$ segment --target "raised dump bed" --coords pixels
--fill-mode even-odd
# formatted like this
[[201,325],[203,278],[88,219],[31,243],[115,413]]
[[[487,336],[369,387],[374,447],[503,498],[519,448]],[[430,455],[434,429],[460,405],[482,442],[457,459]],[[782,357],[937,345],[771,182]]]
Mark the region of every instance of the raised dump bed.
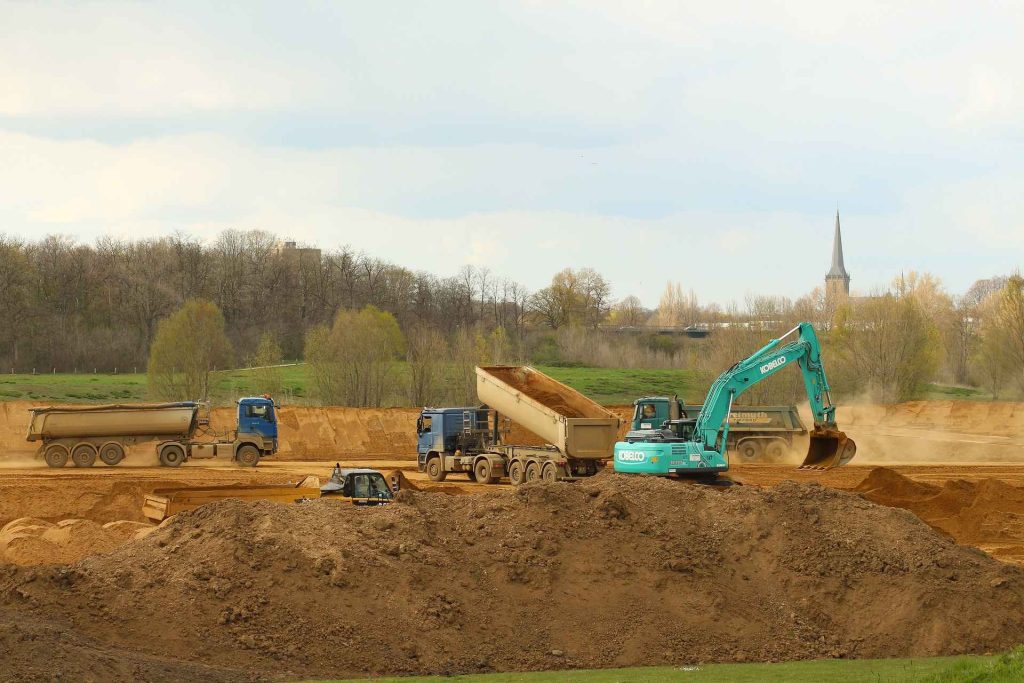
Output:
[[576,459],[605,459],[611,457],[617,437],[620,421],[618,416],[575,390],[528,366],[487,366],[476,368],[478,395],[481,401],[540,437],[556,448],[565,456]]

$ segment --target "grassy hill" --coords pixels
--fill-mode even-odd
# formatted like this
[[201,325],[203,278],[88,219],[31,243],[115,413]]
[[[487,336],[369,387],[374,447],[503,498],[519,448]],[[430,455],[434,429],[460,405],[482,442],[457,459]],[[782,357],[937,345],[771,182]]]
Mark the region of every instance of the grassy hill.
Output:
[[[0,400],[25,400],[60,403],[94,403],[149,401],[145,374],[91,374],[18,374],[0,375]],[[670,395],[677,393],[690,401],[699,400],[700,395],[694,395],[696,383],[692,372],[681,370],[640,370],[575,367],[558,367],[538,366],[541,371],[606,405],[627,404],[643,395],[657,394]],[[260,394],[265,391],[255,383],[252,370],[242,369],[216,373],[215,392],[218,403],[229,403],[239,396]],[[286,403],[306,403],[309,399],[305,366],[298,364],[282,367],[284,394],[278,398]],[[398,369],[401,381],[409,370],[402,362]],[[407,403],[397,395],[392,403],[400,405]]]

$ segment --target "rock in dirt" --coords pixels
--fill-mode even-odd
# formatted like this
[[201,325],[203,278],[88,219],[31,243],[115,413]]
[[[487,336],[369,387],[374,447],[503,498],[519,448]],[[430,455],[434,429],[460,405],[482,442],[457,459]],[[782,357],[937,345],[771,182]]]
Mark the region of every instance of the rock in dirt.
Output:
[[291,679],[672,664],[720,661],[767,661],[836,657],[900,657],[999,651],[1024,641],[1024,571],[941,536],[905,510],[876,505],[857,495],[790,481],[772,489],[686,486],[670,480],[602,474],[579,484],[534,484],[467,497],[408,491],[392,506],[367,509],[324,499],[297,506],[227,500],[177,516],[147,536],[64,568],[8,568],[0,570],[0,634],[22,623],[37,624],[33,651],[13,661],[12,677],[26,672],[127,679],[122,670],[101,668],[111,661],[166,661],[169,666],[204,667],[203,681],[244,676]]

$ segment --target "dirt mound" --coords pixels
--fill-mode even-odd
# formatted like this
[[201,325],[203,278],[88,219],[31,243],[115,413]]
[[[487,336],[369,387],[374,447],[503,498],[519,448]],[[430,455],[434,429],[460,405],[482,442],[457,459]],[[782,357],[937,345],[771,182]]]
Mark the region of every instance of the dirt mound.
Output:
[[1024,488],[1016,487],[997,479],[985,479],[975,482],[964,480],[950,480],[939,486],[915,482],[887,468],[875,468],[856,489],[871,501],[881,504],[908,509],[932,527],[952,536],[960,542],[982,547],[1005,559],[1024,561],[1024,548],[1019,547],[1024,536]]
[[108,552],[134,538],[144,536],[154,529],[152,525],[124,520],[116,521],[101,525],[93,521],[82,519],[61,520],[55,524],[32,518],[21,518],[10,522],[0,530],[0,563],[20,565],[69,564],[91,555]]
[[363,675],[470,672],[835,657],[917,656],[1002,650],[1024,639],[1024,571],[938,535],[906,511],[874,505],[857,495],[789,482],[772,489],[742,487],[720,490],[668,481],[603,474],[580,484],[535,484],[472,496],[450,496],[408,491],[387,508],[360,508],[324,499],[294,506],[225,501],[180,515],[145,537],[67,568],[0,569],[0,633],[37,623],[38,655],[14,660],[9,675],[67,673],[117,678],[55,633],[88,633],[97,662],[115,653],[126,661],[161,656],[165,661],[223,668],[204,672],[204,679],[229,678],[231,670],[296,679]]

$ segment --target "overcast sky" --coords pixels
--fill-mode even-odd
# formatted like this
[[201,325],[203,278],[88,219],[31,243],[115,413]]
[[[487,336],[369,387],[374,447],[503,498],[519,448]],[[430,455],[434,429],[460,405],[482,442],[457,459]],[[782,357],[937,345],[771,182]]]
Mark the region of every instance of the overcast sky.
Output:
[[471,262],[539,289],[562,267],[593,267],[611,280],[616,298],[634,294],[653,307],[668,280],[680,281],[704,302],[742,301],[749,292],[799,296],[819,285],[828,269],[836,205],[842,216],[847,264],[856,291],[869,292],[905,269],[933,271],[956,293],[976,279],[1020,268],[1024,250],[1024,2],[599,2],[430,2],[0,3],[0,232],[31,238],[58,232],[88,243],[103,234],[137,238],[182,231],[209,238],[225,227],[256,228],[326,248],[347,245],[412,268],[448,275]]

